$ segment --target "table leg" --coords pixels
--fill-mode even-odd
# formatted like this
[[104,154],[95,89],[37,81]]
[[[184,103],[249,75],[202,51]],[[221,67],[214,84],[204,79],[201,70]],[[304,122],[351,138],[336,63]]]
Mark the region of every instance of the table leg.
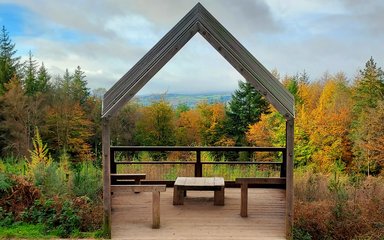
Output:
[[216,205],[223,206],[224,204],[224,188],[224,187],[220,189],[222,190],[215,190],[214,193],[214,205]]
[[248,184],[244,183],[241,186],[241,208],[240,213],[241,217],[247,217],[247,210],[248,194]]
[[183,190],[176,186],[174,186],[173,204],[174,205],[183,205],[184,201],[184,194],[185,190]]
[[159,191],[155,191],[153,192],[152,207],[152,215],[153,221],[152,228],[156,229],[160,228],[160,193]]

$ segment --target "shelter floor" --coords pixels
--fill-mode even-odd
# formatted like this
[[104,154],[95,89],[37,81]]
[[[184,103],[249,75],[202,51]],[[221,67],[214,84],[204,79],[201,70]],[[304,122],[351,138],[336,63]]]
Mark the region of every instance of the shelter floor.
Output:
[[285,239],[285,190],[277,189],[272,189],[250,188],[248,199],[248,217],[243,219],[240,215],[240,188],[225,188],[225,206],[213,206],[213,191],[189,191],[183,205],[173,206],[173,188],[167,188],[166,192],[162,192],[160,198],[160,229],[152,229],[152,193],[145,192],[139,193],[114,193],[112,196],[112,239],[133,239],[137,240],[148,239],[175,239],[179,240],[190,239],[219,240],[234,239],[238,240],[247,239]]

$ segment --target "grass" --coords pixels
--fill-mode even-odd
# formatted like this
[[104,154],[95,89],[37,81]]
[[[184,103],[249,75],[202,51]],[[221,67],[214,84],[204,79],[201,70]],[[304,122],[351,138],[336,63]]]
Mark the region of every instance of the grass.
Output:
[[295,193],[294,212],[295,239],[355,239],[384,240],[384,177],[351,176],[341,172],[337,172],[325,175],[310,171],[304,172],[295,171],[295,176],[294,189]]
[[[168,155],[166,160],[160,160],[165,163],[168,161],[187,161],[193,163],[188,165],[176,164],[166,164],[162,165],[154,164],[122,164],[117,166],[117,173],[147,173],[146,180],[174,180],[179,176],[194,176],[194,170],[195,154],[188,154],[177,152],[173,152]],[[218,176],[223,177],[227,181],[233,181],[238,177],[278,177],[280,173],[279,169],[273,167],[258,165],[247,165],[225,164],[214,164],[217,162],[225,162],[225,158],[218,161],[213,158],[208,152],[201,152],[201,162],[208,162],[213,164],[203,164],[203,176],[209,177]],[[141,152],[138,156],[134,157],[124,156],[120,155],[120,160],[124,160],[129,159],[134,162],[149,161],[154,161],[147,152]]]
[[47,233],[44,230],[44,225],[40,224],[29,224],[24,223],[20,224],[15,224],[10,226],[4,227],[0,227],[0,239],[18,238],[39,239],[47,239],[56,238],[57,236]]
[[[20,238],[23,239],[54,239],[54,238],[58,239],[59,235],[54,231],[50,232],[46,232],[43,224],[33,224],[21,223],[19,224],[14,224],[10,226],[4,227],[0,227],[0,239]],[[71,235],[71,238],[102,238],[102,230],[90,232],[76,232]]]

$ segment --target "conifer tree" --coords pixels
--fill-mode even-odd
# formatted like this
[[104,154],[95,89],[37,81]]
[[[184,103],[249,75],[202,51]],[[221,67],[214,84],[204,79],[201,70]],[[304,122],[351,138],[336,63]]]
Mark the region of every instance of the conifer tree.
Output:
[[51,77],[48,72],[44,65],[44,63],[42,63],[37,73],[37,90],[40,92],[46,93],[48,91],[49,87],[49,82],[51,78]]
[[9,82],[14,75],[16,75],[20,67],[20,62],[19,64],[20,57],[15,57],[16,52],[15,48],[15,44],[13,43],[12,42],[6,29],[3,25],[0,35],[0,95],[4,94],[5,90],[5,86],[4,85]]
[[37,72],[37,63],[35,59],[34,61],[31,51],[29,51],[29,57],[26,63],[24,77],[25,75],[24,84],[25,90],[27,95],[32,96],[38,91]]
[[85,79],[86,75],[85,75],[84,71],[81,70],[80,66],[78,66],[75,71],[72,77],[72,80],[71,87],[74,100],[78,101],[81,103],[79,104],[84,104],[86,100],[90,95],[89,89],[87,87],[87,82]]
[[228,105],[227,112],[228,120],[226,126],[227,131],[231,136],[235,137],[237,145],[243,144],[245,139],[245,135],[250,125],[260,121],[261,114],[269,112],[269,104],[262,96],[250,83],[244,82],[239,81],[239,88],[232,96],[232,98]]

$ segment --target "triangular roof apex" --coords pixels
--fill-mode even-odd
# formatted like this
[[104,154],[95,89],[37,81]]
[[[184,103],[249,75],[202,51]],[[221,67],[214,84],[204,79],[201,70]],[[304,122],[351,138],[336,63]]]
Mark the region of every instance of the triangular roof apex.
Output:
[[230,64],[268,100],[280,113],[288,119],[293,119],[295,114],[294,107],[294,98],[274,76],[249,52],[231,35],[229,31],[216,20],[204,7],[199,1],[152,49],[138,62],[114,85],[107,91],[103,98],[102,115],[103,118],[109,118],[114,114],[142,88],[197,32],[203,31],[201,34]]

